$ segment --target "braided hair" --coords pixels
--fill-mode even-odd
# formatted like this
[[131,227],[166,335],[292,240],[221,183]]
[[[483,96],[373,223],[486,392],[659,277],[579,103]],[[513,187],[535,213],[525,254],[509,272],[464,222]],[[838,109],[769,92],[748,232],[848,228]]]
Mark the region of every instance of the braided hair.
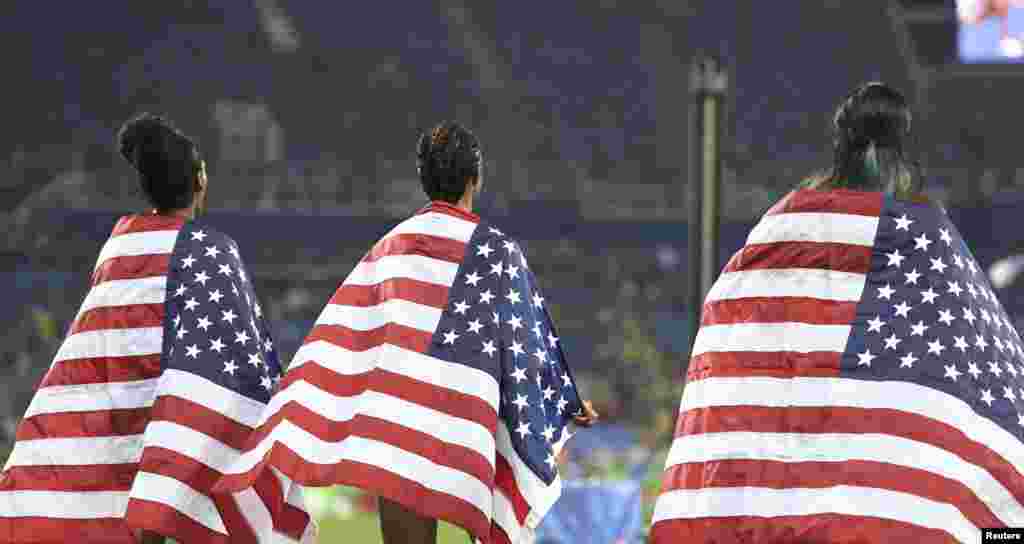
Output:
[[166,118],[148,113],[141,113],[124,123],[118,132],[117,140],[120,153],[138,173],[140,184],[148,200],[159,211],[187,208],[193,204],[196,188],[195,180],[204,166],[197,144],[180,132]]
[[907,159],[904,151],[911,132],[912,115],[906,101],[899,91],[880,82],[870,82],[857,87],[838,106],[833,118],[833,164],[828,173],[809,183],[813,185],[826,185],[832,188],[846,188],[870,191],[885,191],[905,198],[921,190],[917,164]]
[[457,122],[445,121],[437,125],[428,133],[424,133],[420,136],[417,147],[417,168],[423,189],[431,200],[438,200],[455,203],[461,199],[470,179],[478,177],[482,174],[482,155],[477,138],[467,129]]

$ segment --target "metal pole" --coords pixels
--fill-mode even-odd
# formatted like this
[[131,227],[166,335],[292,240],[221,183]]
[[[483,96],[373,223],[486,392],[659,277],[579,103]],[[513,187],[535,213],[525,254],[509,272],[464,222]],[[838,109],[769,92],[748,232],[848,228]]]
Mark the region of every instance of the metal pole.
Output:
[[688,267],[689,286],[688,299],[690,326],[691,352],[700,321],[703,302],[718,274],[721,166],[721,139],[724,99],[727,86],[727,77],[719,62],[711,57],[698,57],[692,65],[691,78],[691,92],[693,99],[691,107],[690,175]]

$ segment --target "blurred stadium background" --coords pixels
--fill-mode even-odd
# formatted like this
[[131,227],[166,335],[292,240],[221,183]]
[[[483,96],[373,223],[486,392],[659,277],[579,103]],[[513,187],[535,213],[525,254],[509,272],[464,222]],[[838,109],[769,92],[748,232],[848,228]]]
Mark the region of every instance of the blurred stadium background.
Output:
[[[738,248],[754,220],[803,176],[830,163],[830,117],[837,100],[859,82],[878,78],[905,90],[915,109],[916,154],[927,170],[929,195],[947,204],[979,261],[988,266],[1023,251],[1018,215],[1024,207],[1024,170],[1019,149],[1024,70],[1011,43],[990,29],[991,18],[968,24],[957,19],[982,2],[924,1],[810,1],[792,2],[621,0],[487,2],[386,0],[366,3],[257,0],[110,2],[9,2],[0,7],[0,46],[8,53],[0,152],[0,265],[6,301],[0,308],[0,463],[19,419],[85,292],[90,269],[117,216],[145,208],[134,174],[116,153],[113,141],[118,124],[140,110],[166,114],[203,147],[212,183],[209,219],[237,239],[273,322],[284,360],[288,361],[327,299],[374,239],[425,202],[414,170],[414,142],[419,131],[450,117],[469,125],[484,142],[486,185],[480,211],[522,241],[554,307],[569,361],[609,424],[578,439],[566,462],[571,477],[596,481],[644,482],[645,497],[623,494],[630,508],[649,508],[682,386],[681,372],[689,349],[686,281],[689,63],[698,50],[722,57],[731,75],[725,122],[721,258]],[[326,539],[336,530],[367,531],[363,541],[374,541],[370,502],[347,489],[313,499],[326,518]],[[1015,282],[1020,260],[1009,259],[997,268],[1003,301],[1012,315],[1024,315],[1024,298]],[[1019,7],[1010,7],[1011,29],[1024,19]],[[454,530],[447,541],[465,540]]]

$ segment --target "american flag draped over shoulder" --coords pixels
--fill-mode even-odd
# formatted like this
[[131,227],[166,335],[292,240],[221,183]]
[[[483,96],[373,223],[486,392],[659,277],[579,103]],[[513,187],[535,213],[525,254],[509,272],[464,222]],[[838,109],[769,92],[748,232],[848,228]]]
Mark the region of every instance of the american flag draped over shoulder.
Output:
[[202,224],[158,216],[127,216],[118,223],[98,258],[90,291],[17,431],[17,442],[0,483],[0,541],[24,543],[77,541],[95,543],[135,542],[133,529],[147,529],[182,542],[311,542],[313,527],[302,505],[301,490],[279,474],[268,472],[252,490],[232,496],[210,491],[224,468],[235,459],[269,397],[272,379],[281,373],[269,332],[233,240]]
[[304,485],[350,484],[400,503],[422,515],[442,519],[461,526],[482,542],[520,542],[539,522],[561,492],[554,457],[570,436],[566,426],[582,405],[544,301],[518,244],[472,214],[436,201],[386,234],[352,271],[324,309],[270,403],[251,448],[223,482],[226,489],[245,489],[269,464]]
[[1024,354],[1020,338],[963,240],[942,210],[927,203],[902,202],[878,193],[801,190],[787,196],[766,214],[712,288],[706,299],[676,431],[654,516],[653,542],[980,542],[982,527],[1024,526]]

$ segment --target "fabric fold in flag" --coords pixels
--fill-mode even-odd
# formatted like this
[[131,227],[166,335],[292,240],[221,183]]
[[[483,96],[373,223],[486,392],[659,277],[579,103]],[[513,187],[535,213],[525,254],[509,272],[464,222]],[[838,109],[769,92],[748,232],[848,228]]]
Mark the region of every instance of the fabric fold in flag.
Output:
[[445,520],[462,527],[480,542],[519,542],[532,532],[562,490],[555,459],[569,437],[568,423],[583,407],[545,301],[519,244],[475,215],[443,202],[434,202],[393,229],[374,245],[335,292],[297,353],[240,457],[226,473],[216,489],[240,492],[271,468],[305,486],[351,485],[402,504],[421,515]]
[[653,519],[651,542],[978,542],[981,527],[1024,527],[1024,350],[1021,339],[962,237],[941,208],[923,201],[902,201],[876,192],[804,190],[794,191],[769,210],[725,268],[705,299],[675,433]]
[[253,432],[281,369],[256,293],[233,240],[201,222],[152,215],[122,217],[102,250],[94,269],[92,286],[18,428],[16,444],[0,480],[0,541],[20,544],[65,541],[135,543],[134,530],[145,529],[181,542],[238,543],[313,542],[315,528],[301,501],[301,488],[282,475],[268,470],[245,494],[215,493],[212,486],[239,456],[249,434]]

